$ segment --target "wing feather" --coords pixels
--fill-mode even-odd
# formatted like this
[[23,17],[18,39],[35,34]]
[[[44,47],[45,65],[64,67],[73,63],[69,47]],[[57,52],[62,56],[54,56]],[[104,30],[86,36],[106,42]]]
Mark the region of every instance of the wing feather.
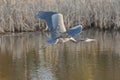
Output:
[[82,31],[82,25],[77,25],[79,26],[76,26],[72,28],[71,28],[65,32],[69,35],[69,36],[74,37],[81,33]]
[[66,30],[63,19],[63,15],[59,13],[58,14],[54,14],[52,17],[52,21],[54,30],[56,35],[56,37],[60,36],[62,32],[63,33],[67,31]]

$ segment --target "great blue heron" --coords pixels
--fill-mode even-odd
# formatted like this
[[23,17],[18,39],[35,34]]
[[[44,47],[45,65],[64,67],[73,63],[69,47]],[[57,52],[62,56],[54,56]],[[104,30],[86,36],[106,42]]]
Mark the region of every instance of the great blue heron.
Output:
[[78,35],[82,32],[82,25],[79,25],[71,28],[67,30],[66,30],[63,19],[63,15],[60,13],[49,11],[39,11],[37,15],[37,19],[38,18],[45,20],[49,29],[51,33],[51,37],[49,37],[47,38],[47,42],[55,44],[59,42],[63,42],[63,43],[67,41],[71,41],[70,40],[74,42],[76,42],[78,41],[73,38]]

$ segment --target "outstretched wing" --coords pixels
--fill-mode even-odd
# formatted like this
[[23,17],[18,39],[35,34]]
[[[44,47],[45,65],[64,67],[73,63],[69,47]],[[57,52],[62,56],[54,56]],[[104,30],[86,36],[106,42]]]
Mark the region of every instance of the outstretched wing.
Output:
[[77,25],[79,26],[76,26],[72,28],[71,28],[64,33],[66,33],[71,37],[75,37],[76,36],[82,32],[82,25]]
[[54,37],[59,37],[61,34],[62,33],[66,32],[66,29],[64,24],[63,15],[59,13],[57,14],[52,15],[52,20],[53,26],[55,33],[53,33],[57,35]]
[[50,31],[51,32],[55,31],[54,30],[52,22],[52,16],[53,14],[57,14],[57,12],[47,11],[39,11],[37,15],[35,16],[38,18],[45,20],[47,24]]

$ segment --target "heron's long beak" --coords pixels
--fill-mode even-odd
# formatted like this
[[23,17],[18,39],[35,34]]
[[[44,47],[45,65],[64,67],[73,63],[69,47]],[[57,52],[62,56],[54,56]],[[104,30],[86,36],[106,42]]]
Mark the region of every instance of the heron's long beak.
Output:
[[86,39],[85,42],[92,42],[96,41],[96,39]]
[[81,39],[78,41],[90,42],[95,42],[97,40],[95,39],[85,38],[87,39]]

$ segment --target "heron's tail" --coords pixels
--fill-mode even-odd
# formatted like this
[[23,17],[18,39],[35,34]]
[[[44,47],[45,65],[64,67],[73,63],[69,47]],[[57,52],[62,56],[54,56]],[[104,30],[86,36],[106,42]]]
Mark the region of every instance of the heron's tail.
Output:
[[51,44],[56,44],[57,43],[57,39],[56,38],[48,37],[47,36],[46,42],[50,43]]

